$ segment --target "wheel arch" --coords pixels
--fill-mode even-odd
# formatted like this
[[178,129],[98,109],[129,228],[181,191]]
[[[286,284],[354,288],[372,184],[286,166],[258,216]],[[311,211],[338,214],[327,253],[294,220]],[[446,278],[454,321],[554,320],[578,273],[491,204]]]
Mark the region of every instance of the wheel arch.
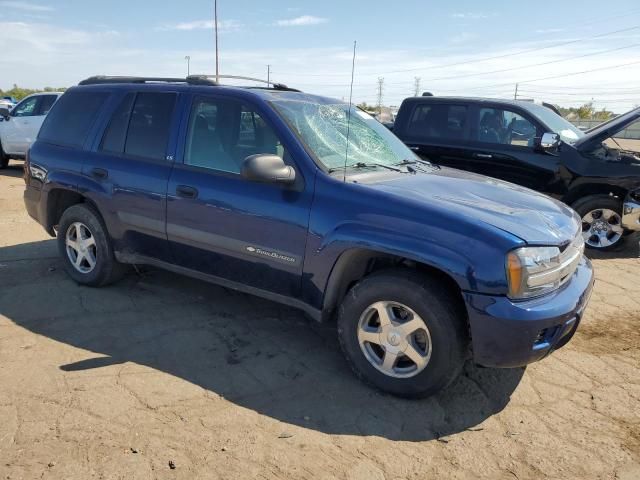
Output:
[[588,196],[595,195],[608,195],[613,196],[622,200],[626,197],[628,190],[625,188],[620,186],[603,183],[585,183],[576,186],[570,190],[561,200],[568,205],[572,205],[577,201]]
[[343,252],[335,262],[328,279],[323,299],[322,320],[329,320],[351,287],[360,280],[373,273],[387,269],[400,268],[413,269],[433,278],[447,287],[451,292],[465,312],[461,286],[456,281],[449,273],[436,266],[404,256],[372,248],[354,247]]

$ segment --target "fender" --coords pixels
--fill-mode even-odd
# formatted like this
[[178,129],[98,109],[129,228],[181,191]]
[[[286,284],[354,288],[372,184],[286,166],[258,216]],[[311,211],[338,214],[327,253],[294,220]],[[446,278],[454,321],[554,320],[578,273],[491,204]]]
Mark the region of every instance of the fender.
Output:
[[340,295],[340,278],[348,268],[367,268],[360,260],[374,256],[387,256],[404,259],[422,264],[438,271],[447,276],[463,291],[504,294],[506,290],[506,281],[503,262],[496,262],[495,258],[503,258],[506,250],[500,238],[504,238],[504,232],[497,232],[493,241],[487,241],[487,231],[483,232],[483,237],[475,238],[449,230],[445,232],[434,228],[430,230],[431,235],[419,236],[410,234],[409,229],[394,231],[360,223],[344,223],[323,238],[310,235],[304,270],[315,275],[305,275],[305,283],[303,291],[307,292],[306,300],[316,307],[331,310]]

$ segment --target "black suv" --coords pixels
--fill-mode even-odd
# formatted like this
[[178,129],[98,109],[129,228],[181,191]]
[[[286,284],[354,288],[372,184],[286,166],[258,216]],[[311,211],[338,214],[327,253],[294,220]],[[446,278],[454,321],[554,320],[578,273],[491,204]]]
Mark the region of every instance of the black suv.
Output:
[[584,133],[547,107],[532,102],[474,98],[424,96],[404,99],[392,129],[397,136],[421,157],[438,164],[479,173],[518,184],[560,199],[578,212],[583,222],[583,235],[587,246],[594,249],[607,250],[619,246],[627,233],[640,229],[640,107]]

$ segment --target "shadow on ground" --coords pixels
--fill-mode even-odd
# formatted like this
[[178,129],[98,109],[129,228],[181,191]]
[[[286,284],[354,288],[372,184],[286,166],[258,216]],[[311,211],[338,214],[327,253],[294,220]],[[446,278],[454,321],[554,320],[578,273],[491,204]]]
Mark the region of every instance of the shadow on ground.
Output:
[[17,178],[23,176],[23,162],[21,161],[11,160],[9,166],[3,169],[0,169],[0,176],[13,177]]
[[[402,400],[375,391],[360,383],[351,373],[342,357],[333,325],[318,325],[296,310],[198,281],[157,270],[133,273],[116,285],[99,289],[81,287],[69,280],[55,254],[55,242],[50,240],[0,249],[0,313],[16,324],[37,334],[85,350],[88,358],[74,363],[58,365],[64,376],[117,364],[131,366],[133,376],[140,370],[137,364],[167,373],[222,396],[238,405],[287,423],[331,434],[374,435],[391,439],[417,441],[433,439],[473,428],[505,407],[523,375],[524,369],[481,369],[468,364],[459,378],[443,392],[432,398],[414,401]],[[137,395],[162,396],[163,384],[160,380]]]

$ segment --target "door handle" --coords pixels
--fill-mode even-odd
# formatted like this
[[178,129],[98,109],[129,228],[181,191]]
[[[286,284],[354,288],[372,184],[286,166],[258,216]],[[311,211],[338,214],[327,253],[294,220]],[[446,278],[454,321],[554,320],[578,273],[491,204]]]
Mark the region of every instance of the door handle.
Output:
[[490,154],[480,153],[476,153],[472,155],[474,156],[473,157],[481,159],[490,159],[494,157]]
[[106,179],[108,176],[108,171],[104,169],[100,168],[92,168],[90,172],[93,177],[102,180]]
[[420,147],[418,146],[410,146],[409,148],[414,151],[416,151],[420,150]]
[[182,185],[178,185],[176,188],[176,194],[180,197],[184,198],[193,199],[197,198],[198,194],[198,190],[195,188],[190,186]]

